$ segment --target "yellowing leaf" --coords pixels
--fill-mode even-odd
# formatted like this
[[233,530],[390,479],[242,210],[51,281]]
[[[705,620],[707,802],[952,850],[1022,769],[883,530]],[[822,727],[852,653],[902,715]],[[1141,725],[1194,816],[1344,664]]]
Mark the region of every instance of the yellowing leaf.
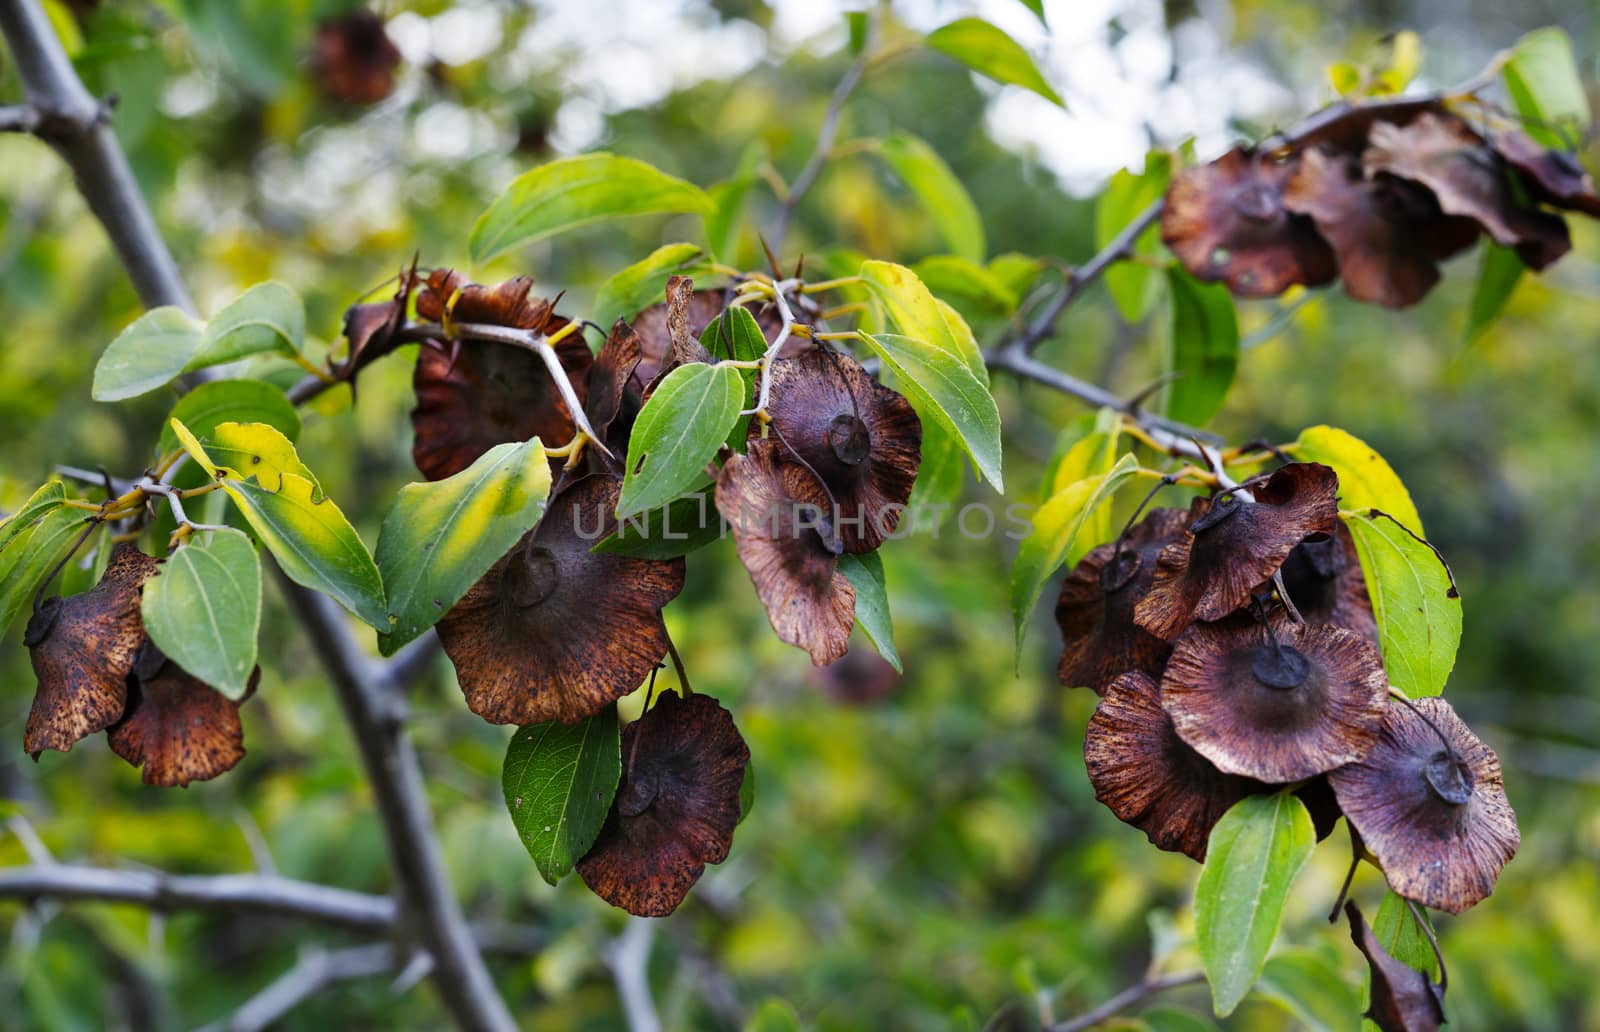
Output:
[[529,441],[499,444],[478,458],[471,466],[444,480],[402,487],[381,528],[376,553],[393,630],[379,634],[380,653],[389,655],[436,624],[481,576],[540,520],[551,484],[549,461],[538,438]]
[[1003,494],[1000,422],[997,408],[986,384],[975,377],[960,352],[943,349],[932,342],[902,335],[884,333],[860,335],[894,375],[896,383],[911,402],[925,426],[931,422],[938,423],[960,441],[982,475],[990,481],[996,491]]
[[253,478],[248,480],[224,479],[224,489],[290,580],[330,596],[377,630],[386,632],[391,626],[385,605],[381,576],[368,550],[335,502],[322,496],[312,481],[293,473],[281,473],[278,490],[268,490]]
[[206,452],[216,467],[230,469],[239,480],[254,476],[268,490],[278,490],[283,474],[298,475],[320,488],[315,477],[300,459],[293,443],[271,424],[223,422],[212,431]]
[[1367,444],[1344,430],[1325,424],[1304,429],[1297,441],[1287,449],[1297,460],[1320,463],[1334,469],[1339,478],[1339,503],[1347,510],[1378,509],[1388,513],[1401,523],[1420,535],[1424,533],[1418,513],[1405,486],[1385,460]]
[[1094,512],[1108,501],[1138,467],[1133,455],[1125,455],[1105,473],[1080,480],[1067,486],[1038,509],[1032,517],[1032,529],[1020,545],[1011,576],[1011,603],[1019,659],[1028,621],[1045,583],[1076,549],[1079,556],[1101,542],[1079,541]]

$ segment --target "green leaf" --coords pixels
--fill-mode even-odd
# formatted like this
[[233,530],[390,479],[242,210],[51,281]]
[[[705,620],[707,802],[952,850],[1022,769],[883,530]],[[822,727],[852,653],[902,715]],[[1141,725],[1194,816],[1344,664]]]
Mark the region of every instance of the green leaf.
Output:
[[1041,482],[1040,500],[1042,504],[1077,481],[1108,472],[1116,460],[1120,434],[1120,414],[1113,409],[1104,408],[1083,416],[1069,423],[1059,432],[1052,456]]
[[1379,942],[1390,955],[1437,980],[1438,975],[1437,958],[1425,931],[1414,915],[1404,899],[1392,891],[1387,891],[1372,924],[1373,931]]
[[756,795],[756,779],[753,763],[747,761],[744,770],[739,793],[740,813],[737,823],[741,824],[748,815],[753,806]]
[[502,779],[505,801],[519,837],[545,881],[554,886],[582,858],[597,838],[617,790],[621,774],[620,735],[616,708],[613,704],[578,725],[551,722],[521,727],[511,739],[504,763]]
[[[712,320],[700,337],[700,343],[713,358],[748,362],[761,358],[769,349],[768,342],[754,316],[744,306],[735,306],[724,311]],[[744,453],[751,416],[741,414],[727,435],[725,443],[736,452]],[[744,368],[739,371],[745,384],[743,397],[752,398],[756,389],[759,372],[757,368]],[[712,478],[704,477],[704,484],[709,486]]]
[[715,209],[705,193],[690,183],[668,175],[641,161],[600,152],[548,162],[516,178],[476,221],[468,244],[473,262],[482,263],[512,249],[547,236],[614,217],[673,212],[709,214]]
[[[1149,152],[1142,172],[1137,174],[1127,169],[1117,171],[1096,203],[1096,249],[1103,249],[1138,216],[1163,196],[1171,177],[1172,161],[1170,153],[1158,150]],[[1159,298],[1160,276],[1157,269],[1136,261],[1114,262],[1104,273],[1108,290],[1124,319],[1130,323],[1138,323],[1148,315]],[[1152,225],[1136,239],[1132,250],[1133,256],[1148,257],[1156,254],[1160,247],[1159,226]]]
[[92,396],[96,401],[109,402],[135,397],[164,386],[184,371],[202,346],[204,325],[177,307],[163,306],[146,312],[121,332],[104,351],[94,371]]
[[677,367],[667,375],[641,410],[630,437],[626,472],[617,510],[618,520],[666,504],[696,482],[733,429],[748,396],[746,381],[737,367],[693,363]]
[[266,352],[297,353],[303,344],[305,331],[305,312],[300,296],[290,287],[277,281],[268,281],[250,288],[214,316],[206,326],[202,347],[187,366],[188,371],[219,364]]
[[1567,150],[1572,149],[1590,123],[1591,113],[1581,77],[1568,35],[1562,28],[1552,26],[1535,30],[1522,37],[1514,47],[1502,73],[1507,89],[1518,112],[1524,120],[1524,130],[1542,146]]
[[1011,576],[1011,604],[1018,661],[1028,622],[1045,583],[1067,560],[1077,544],[1081,554],[1098,543],[1079,542],[1079,536],[1097,508],[1106,502],[1137,468],[1137,460],[1131,455],[1124,455],[1108,472],[1071,483],[1038,509],[1032,516],[1032,529],[1020,545]]
[[1390,684],[1412,698],[1441,694],[1455,661],[1462,630],[1462,604],[1446,568],[1431,548],[1392,520],[1370,509],[1341,515],[1353,536],[1377,624],[1380,649]]
[[[245,470],[218,465],[180,420],[171,420],[169,424],[195,462],[221,480],[224,490],[291,581],[329,595],[381,633],[392,629],[385,606],[382,579],[370,553],[335,502],[325,497],[285,437],[263,424],[221,424],[219,435],[234,428],[229,448],[244,438],[262,446],[258,463],[245,462]],[[259,476],[265,476],[271,487],[264,486]]]
[[906,133],[897,133],[881,141],[876,152],[920,201],[953,254],[975,263],[982,263],[986,253],[985,236],[981,217],[967,190],[949,166],[926,141]]
[[618,317],[631,320],[639,312],[663,299],[666,280],[702,252],[693,244],[679,243],[662,246],[642,260],[618,272],[600,286],[592,308],[591,319],[607,333]]
[[182,669],[235,701],[243,698],[257,660],[257,642],[262,602],[261,560],[249,538],[239,530],[223,529],[195,535],[163,560],[157,575],[144,582],[141,605],[144,625],[154,643]]
[[1027,8],[1037,16],[1041,23],[1045,23],[1046,19],[1043,7],[1043,0],[1018,0]]
[[961,355],[923,339],[886,333],[860,335],[891,371],[925,425],[930,422],[940,423],[961,442],[969,456],[998,493],[1002,493],[1000,420],[996,404],[985,383],[975,377]]
[[[755,317],[743,306],[735,306],[726,310],[713,319],[701,334],[700,343],[714,358],[741,361],[753,361],[762,357],[770,347]],[[755,376],[756,370],[743,370],[749,378]]]
[[1267,961],[1256,990],[1285,1009],[1311,1032],[1360,1032],[1362,1004],[1358,991],[1345,980],[1341,971],[1319,952],[1303,948],[1285,950]]
[[1036,257],[1015,252],[1008,252],[991,259],[987,267],[989,272],[999,280],[1014,295],[1019,297],[1032,286],[1048,263]]
[[956,434],[937,421],[927,421],[922,427],[921,462],[907,509],[914,514],[925,514],[933,526],[938,526],[961,495],[964,481],[964,446]]
[[1339,503],[1348,510],[1381,509],[1420,535],[1424,533],[1420,517],[1405,486],[1386,461],[1366,443],[1341,429],[1324,424],[1305,429],[1295,443],[1287,449],[1297,460],[1324,464],[1335,470],[1339,479]]
[[1496,321],[1505,308],[1521,279],[1526,267],[1514,249],[1501,246],[1490,240],[1485,247],[1470,305],[1467,323],[1462,344],[1471,344]]
[[974,16],[957,20],[931,32],[925,40],[929,46],[944,53],[977,72],[999,82],[1023,87],[1064,108],[1065,102],[1045,80],[1026,51],[1003,31],[986,21]]
[[60,480],[51,480],[38,488],[20,508],[0,522],[0,549],[4,549],[15,537],[33,526],[48,513],[62,507],[65,500],[65,488]]
[[869,24],[869,18],[867,13],[863,11],[847,11],[845,15],[847,27],[848,43],[848,51],[853,55],[859,54],[865,45]]
[[795,1008],[789,1002],[777,997],[768,997],[761,1002],[743,1027],[742,1032],[801,1032],[803,1027]]
[[46,510],[27,527],[19,528],[0,552],[0,634],[4,633],[20,612],[29,606],[41,583],[83,533],[87,524],[85,514],[75,509],[57,507]]
[[838,569],[850,582],[856,593],[855,621],[881,656],[899,673],[903,673],[903,667],[893,640],[892,625],[881,557],[875,552],[860,554],[845,554],[840,556]]
[[1203,427],[1221,407],[1234,378],[1239,352],[1239,331],[1233,299],[1224,284],[1201,284],[1178,265],[1171,265],[1168,274],[1173,320],[1171,329],[1169,370],[1175,377],[1168,390],[1167,414],[1172,420]]
[[666,506],[635,515],[619,522],[618,529],[597,543],[590,551],[597,553],[622,555],[637,558],[664,560],[686,555],[720,539],[722,531],[721,517],[714,506],[710,490],[683,495]]
[[768,150],[764,141],[756,140],[747,145],[733,174],[729,179],[714,185],[707,192],[714,209],[703,219],[708,248],[713,255],[731,264],[735,262],[740,230],[740,218],[749,190],[755,183],[762,164],[768,160]]
[[[268,424],[290,440],[297,438],[302,424],[295,407],[278,387],[258,380],[221,380],[200,384],[180,398],[169,417],[180,420],[201,442],[207,440],[223,422]],[[156,454],[166,455],[183,447],[169,423],[163,425]]]
[[1207,1018],[1191,1011],[1170,1007],[1159,1007],[1140,1013],[1140,1020],[1150,1032],[1217,1032],[1218,1026]]
[[1011,285],[988,268],[955,255],[936,255],[918,261],[911,269],[930,290],[942,295],[950,295],[967,298],[993,311],[1010,314],[1020,303],[1019,294]]
[[1287,895],[1315,845],[1315,828],[1302,802],[1293,794],[1250,795],[1233,806],[1213,828],[1195,896],[1196,943],[1212,989],[1214,1011],[1220,1018],[1231,1014],[1259,977],[1276,935]]
[[382,578],[392,630],[378,633],[379,653],[388,656],[435,625],[488,569],[540,520],[551,485],[550,465],[541,442],[536,438],[529,441],[501,443],[483,454],[467,468],[441,481],[409,484],[401,488],[383,523],[376,550],[376,562]]

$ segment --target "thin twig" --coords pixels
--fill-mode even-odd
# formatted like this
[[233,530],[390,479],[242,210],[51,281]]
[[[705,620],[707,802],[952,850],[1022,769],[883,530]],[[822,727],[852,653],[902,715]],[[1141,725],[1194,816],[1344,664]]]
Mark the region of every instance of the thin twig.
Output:
[[82,195],[106,231],[139,296],[148,308],[171,304],[192,312],[193,306],[172,255],[163,242],[111,125],[104,119],[105,107],[95,100],[79,78],[38,0],[0,0],[0,29],[9,45],[30,106],[41,112],[48,112],[53,131],[41,135],[70,167]]
[[1058,1023],[1051,1027],[1051,1032],[1082,1032],[1142,1002],[1152,996],[1166,991],[1202,982],[1206,976],[1201,970],[1179,974],[1147,978],[1112,997],[1103,1004],[1077,1017]]
[[1062,289],[1044,307],[1012,345],[1028,356],[1054,334],[1056,322],[1064,310],[1080,297],[1109,267],[1131,254],[1136,241],[1160,216],[1164,206],[1163,198],[1153,202],[1142,211],[1102,249],[1085,263],[1070,272]]
[[396,950],[391,943],[378,943],[332,951],[313,946],[304,949],[290,969],[248,1000],[228,1018],[204,1027],[200,1032],[258,1032],[272,1025],[299,1005],[336,982],[376,976],[393,971],[396,967]]
[[654,937],[654,925],[647,919],[630,917],[623,931],[612,943],[606,952],[605,961],[612,974],[630,1032],[661,1032],[662,1025],[655,1005],[648,978],[648,965]]
[[37,133],[44,119],[38,109],[31,105],[9,105],[0,107],[0,132]]
[[820,127],[814,150],[783,196],[779,212],[769,241],[772,252],[781,251],[798,205],[816,181],[830,156],[845,105],[864,75],[870,61],[877,30],[877,19],[874,15],[860,52],[841,78],[831,96]]
[[[1107,389],[1072,376],[1032,358],[1025,350],[1007,347],[986,354],[985,361],[990,370],[998,370],[1038,383],[1074,397],[1096,407],[1107,407],[1120,412],[1128,410],[1125,401]],[[1138,421],[1148,428],[1160,429],[1179,440],[1194,438],[1219,444],[1224,440],[1218,435],[1142,411],[1137,416]]]

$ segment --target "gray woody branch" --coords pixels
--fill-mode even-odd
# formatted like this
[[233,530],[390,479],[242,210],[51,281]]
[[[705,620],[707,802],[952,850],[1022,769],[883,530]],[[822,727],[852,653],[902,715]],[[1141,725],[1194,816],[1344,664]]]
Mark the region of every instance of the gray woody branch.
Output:
[[[403,923],[431,958],[434,983],[456,1024],[468,1030],[511,1030],[516,1025],[495,987],[447,880],[412,741],[401,726],[392,675],[369,659],[353,642],[343,611],[328,598],[280,578],[289,607],[300,620],[336,688],[373,788],[384,830]],[[146,306],[172,305],[193,312],[194,307],[175,262],[141,196],[125,156],[99,104],[82,84],[36,0],[0,0],[0,27],[14,56],[33,116],[14,111],[11,121],[25,125],[29,120],[68,165],[86,202],[104,227],[118,256]]]

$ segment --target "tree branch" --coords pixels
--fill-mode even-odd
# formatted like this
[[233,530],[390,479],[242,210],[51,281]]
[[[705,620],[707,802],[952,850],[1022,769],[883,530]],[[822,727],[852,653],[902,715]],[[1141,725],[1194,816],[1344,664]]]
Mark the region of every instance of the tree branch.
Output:
[[464,1029],[510,1030],[516,1027],[490,976],[449,884],[427,801],[416,751],[403,726],[405,702],[371,674],[372,661],[356,648],[345,629],[345,612],[328,597],[291,581],[279,569],[277,579],[291,610],[297,613],[333,683],[372,784],[399,895],[421,941],[434,960],[433,980],[458,1024]]
[[[404,704],[384,688],[386,678],[353,642],[337,603],[280,577],[292,611],[299,618],[336,687],[378,802],[402,913],[434,961],[434,981],[458,1026],[472,1030],[512,1030],[514,1023],[491,978],[448,883],[412,743],[399,722]],[[175,262],[139,192],[126,159],[99,106],[78,77],[37,0],[0,0],[0,27],[10,47],[31,106],[73,129],[44,136],[72,169],[80,191],[107,232],[122,263],[146,306],[172,305],[195,312]]]
[[39,110],[31,105],[9,105],[0,107],[0,131],[6,132],[35,133],[39,131],[43,119]]
[[257,1032],[270,1026],[297,1006],[334,983],[385,974],[396,969],[397,953],[392,943],[379,943],[329,952],[313,945],[302,952],[292,967],[250,999],[228,1018],[204,1027],[200,1032]]
[[74,864],[51,864],[0,869],[0,898],[82,900],[136,903],[157,910],[190,909],[256,913],[299,918],[359,931],[390,932],[396,925],[397,908],[393,899],[269,875],[253,874],[214,875],[175,875],[157,871],[108,869]]
[[655,930],[648,919],[630,917],[622,932],[610,945],[605,954],[605,961],[612,974],[630,1032],[661,1032],[662,1026],[649,985],[648,966]]
[[0,31],[8,41],[30,105],[41,118],[36,130],[57,152],[73,172],[79,191],[110,237],[113,246],[145,306],[175,305],[192,312],[193,306],[172,255],[166,247],[143,200],[129,164],[106,117],[106,109],[92,97],[76,73],[40,5],[34,0],[0,0]]
[[1154,995],[1173,989],[1198,983],[1205,979],[1204,972],[1194,971],[1185,973],[1156,977],[1149,977],[1112,997],[1103,1004],[1079,1016],[1051,1026],[1050,1032],[1082,1032],[1140,1003]]
[[1025,349],[1009,346],[986,353],[984,360],[989,369],[1002,371],[1043,385],[1077,398],[1097,407],[1108,407],[1135,417],[1145,427],[1159,429],[1181,440],[1195,439],[1212,443],[1221,443],[1222,439],[1216,434],[1142,411],[1134,412],[1126,401],[1104,388],[1072,376],[1032,358]]
[[1165,201],[1161,198],[1151,203],[1099,252],[1082,265],[1072,270],[1062,288],[1016,339],[1007,347],[1029,356],[1045,340],[1054,335],[1056,322],[1067,307],[1077,300],[1090,285],[1102,276],[1109,267],[1130,255],[1137,239],[1160,217]]
[[771,251],[776,254],[781,251],[794,214],[800,202],[818,179],[832,149],[845,104],[863,77],[870,61],[873,42],[877,32],[877,15],[873,16],[860,52],[841,78],[830,98],[813,151],[784,196],[770,242]]

